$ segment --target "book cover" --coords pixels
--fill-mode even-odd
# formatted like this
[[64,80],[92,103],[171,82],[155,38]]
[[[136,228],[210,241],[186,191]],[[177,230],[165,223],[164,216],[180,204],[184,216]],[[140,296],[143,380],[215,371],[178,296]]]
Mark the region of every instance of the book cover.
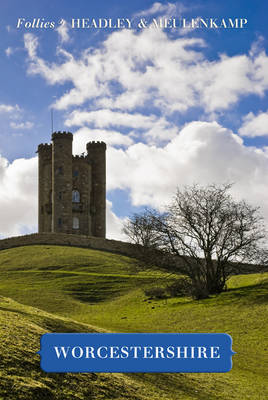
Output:
[[[1,2],[0,175],[0,399],[165,399],[169,400],[264,399],[268,397],[265,365],[267,321],[267,255],[264,238],[268,217],[268,108],[267,6],[265,2],[237,1],[216,2],[208,0],[187,2],[139,0],[130,3],[118,0],[41,2],[12,0]],[[231,336],[234,354],[231,371],[223,373],[191,372],[161,373],[97,372],[79,373],[45,372],[40,365],[40,338],[47,333],[117,333],[224,333]],[[147,252],[147,258],[137,263],[137,248],[128,242],[133,241],[146,246],[144,235],[132,230],[135,221],[141,224],[157,221],[159,230],[155,237],[155,225],[149,225],[149,238],[157,249],[183,254],[186,266],[190,256],[198,269],[205,262],[197,238],[202,222],[193,216],[186,236],[173,227],[182,219],[175,212],[176,193],[187,194],[186,208],[208,199],[202,189],[211,191],[210,202],[223,190],[232,224],[225,223],[237,236],[227,233],[221,251],[212,252],[211,269],[218,258],[220,267],[228,250],[228,262],[245,262],[239,271],[231,264],[231,272],[221,270],[219,285],[193,292],[187,285],[197,280],[189,269],[164,268],[158,256]],[[174,215],[172,231],[164,231],[166,211]],[[251,238],[246,246],[244,237]],[[189,277],[181,281],[182,274]]]

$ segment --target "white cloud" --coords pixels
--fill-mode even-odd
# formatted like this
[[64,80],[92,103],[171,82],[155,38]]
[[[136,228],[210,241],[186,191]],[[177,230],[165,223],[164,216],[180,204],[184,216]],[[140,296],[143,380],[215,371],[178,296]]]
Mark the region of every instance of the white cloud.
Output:
[[[154,115],[145,115],[136,113],[130,114],[132,113],[114,111],[107,109],[101,109],[103,110],[91,111],[89,112],[76,110],[69,115],[65,122],[65,126],[83,126],[86,124],[92,125],[98,128],[104,128],[108,129],[112,127],[125,127],[136,130],[134,134],[137,136],[137,130],[143,131],[142,132],[147,141],[151,142],[166,141],[176,136],[178,132],[178,128],[171,124],[163,117],[160,118]],[[126,135],[121,144],[130,144],[129,139]],[[117,135],[113,132],[113,136],[119,136]],[[113,144],[110,140],[109,144]],[[113,138],[110,134],[109,137]]]
[[16,129],[17,131],[17,129],[24,130],[30,129],[35,125],[32,122],[28,121],[19,123],[14,122],[10,122],[10,126],[12,129]]
[[[227,55],[221,55],[220,60],[207,65],[203,64],[198,68],[196,68],[196,78],[197,80],[201,79],[201,84],[203,87],[203,97],[202,104],[205,110],[208,112],[219,110],[225,110],[237,102],[242,98],[250,94],[262,95],[268,88],[268,74],[264,67],[259,67],[260,61],[263,60],[268,63],[268,57],[264,54],[259,54],[256,58],[252,58],[246,55],[228,57]],[[260,69],[262,76],[260,77]]]
[[167,2],[165,3],[155,2],[149,9],[141,11],[141,12],[134,14],[138,16],[159,15],[158,14],[167,16],[172,17],[176,17],[182,13],[183,12],[187,10],[187,8],[183,4],[178,2],[174,3]]
[[261,150],[244,146],[243,142],[239,137],[215,122],[192,122],[184,127],[179,135],[162,148],[139,143],[131,145],[127,150],[108,148],[107,155],[109,168],[107,170],[107,177],[108,189],[112,190],[117,188],[129,190],[133,205],[150,205],[154,207],[159,207],[168,202],[177,187],[197,182],[201,184],[234,182],[233,195],[237,198],[244,198],[250,202],[261,206],[268,222],[268,154]]
[[67,109],[71,106],[81,105],[90,100],[98,108],[103,107],[115,110],[134,111],[144,106],[158,109],[163,115],[176,111],[183,112],[192,107],[201,107],[207,113],[223,110],[227,110],[242,98],[250,94],[261,96],[268,90],[268,56],[258,48],[248,55],[230,56],[222,54],[218,59],[210,60],[206,58],[202,50],[206,43],[201,38],[170,38],[166,33],[159,29],[155,30],[148,29],[137,32],[133,30],[124,30],[111,33],[99,48],[87,49],[77,58],[66,51],[60,50],[64,56],[64,61],[49,63],[37,56],[38,40],[30,33],[25,34],[25,47],[28,52],[29,60],[28,73],[41,75],[51,84],[71,82],[71,88],[55,102],[54,107],[61,110]]
[[5,158],[0,157],[0,190],[1,194],[0,201],[0,236],[10,236],[19,235],[26,232],[24,230],[37,231],[37,158],[27,159],[16,159],[13,163],[9,163]]
[[156,121],[157,121],[157,117],[153,115],[147,116],[140,114],[131,114],[129,113],[112,111],[108,109],[103,109],[89,112],[85,111],[75,111],[70,114],[68,119],[65,122],[66,126],[81,126],[85,124],[85,123],[89,124],[93,122],[96,127],[101,128],[113,126],[126,126],[139,129],[142,128],[146,129],[151,128]]
[[263,51],[264,37],[260,35],[259,35],[256,40],[252,43],[250,50],[250,56],[253,57],[257,55],[261,52]]
[[15,50],[11,47],[7,47],[9,48],[5,49],[5,52],[7,56],[8,57],[13,54]]
[[242,136],[252,137],[263,136],[268,136],[268,110],[265,112],[261,112],[257,115],[255,115],[251,112],[246,115],[243,119],[243,123],[239,130],[239,134]]
[[20,111],[20,107],[17,105],[13,106],[13,105],[4,104],[0,104],[0,113],[7,113],[18,112]]
[[27,50],[28,54],[31,59],[36,57],[36,53],[38,45],[38,41],[37,37],[30,33],[26,33],[24,36],[24,41],[25,49]]
[[106,202],[106,214],[107,230],[106,237],[109,239],[119,240],[123,241],[127,241],[127,240],[126,236],[122,233],[123,224],[126,220],[126,218],[121,218],[117,217],[115,213],[112,210],[112,204],[108,199]]
[[73,152],[76,154],[80,154],[84,152],[86,148],[86,144],[90,141],[104,141],[107,145],[116,146],[128,146],[132,144],[133,140],[129,137],[118,132],[109,130],[91,129],[84,127],[75,132],[73,139]]
[[63,19],[60,21],[62,22],[56,30],[58,32],[61,43],[66,43],[70,41],[69,31],[69,27],[67,21]]

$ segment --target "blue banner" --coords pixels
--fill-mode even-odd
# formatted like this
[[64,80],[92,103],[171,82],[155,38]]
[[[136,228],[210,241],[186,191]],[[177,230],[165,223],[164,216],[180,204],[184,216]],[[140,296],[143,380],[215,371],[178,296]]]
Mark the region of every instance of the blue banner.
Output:
[[48,333],[41,336],[41,349],[38,353],[41,357],[41,368],[46,372],[175,372],[229,372],[232,367],[232,355],[236,353],[232,352],[232,338],[228,334],[220,333],[184,334],[174,333],[69,333]]

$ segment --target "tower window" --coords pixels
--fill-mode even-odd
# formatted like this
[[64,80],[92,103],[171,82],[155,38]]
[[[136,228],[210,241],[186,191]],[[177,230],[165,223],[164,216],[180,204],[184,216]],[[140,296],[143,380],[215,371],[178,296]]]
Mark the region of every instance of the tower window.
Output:
[[73,229],[79,229],[79,218],[77,217],[73,217]]
[[73,176],[76,177],[79,175],[79,171],[78,170],[74,170],[73,172]]
[[80,201],[80,194],[78,190],[73,190],[72,193],[72,202],[75,203],[79,203]]
[[58,196],[59,200],[62,200],[62,192],[59,192]]
[[61,166],[59,167],[58,167],[56,171],[58,175],[63,175],[63,167]]
[[58,226],[61,227],[62,225],[62,219],[60,218],[58,218]]

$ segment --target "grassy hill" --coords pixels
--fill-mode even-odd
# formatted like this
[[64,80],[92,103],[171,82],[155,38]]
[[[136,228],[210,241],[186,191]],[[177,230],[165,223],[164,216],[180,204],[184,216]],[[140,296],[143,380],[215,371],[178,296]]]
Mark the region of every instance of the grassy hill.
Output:
[[[268,274],[237,275],[229,281],[229,291],[202,301],[194,301],[189,298],[173,298],[165,300],[147,300],[142,288],[156,284],[166,286],[167,280],[163,273],[156,271],[139,271],[133,259],[101,251],[57,246],[29,246],[0,251],[0,399],[113,399],[192,400],[241,399],[260,400],[268,398],[268,392],[265,380],[267,376],[267,338],[267,298]],[[233,350],[237,352],[233,359],[233,370],[225,374],[46,374],[40,370],[38,354],[40,335],[46,332],[89,332],[103,330],[122,332],[225,332],[233,336]]]

